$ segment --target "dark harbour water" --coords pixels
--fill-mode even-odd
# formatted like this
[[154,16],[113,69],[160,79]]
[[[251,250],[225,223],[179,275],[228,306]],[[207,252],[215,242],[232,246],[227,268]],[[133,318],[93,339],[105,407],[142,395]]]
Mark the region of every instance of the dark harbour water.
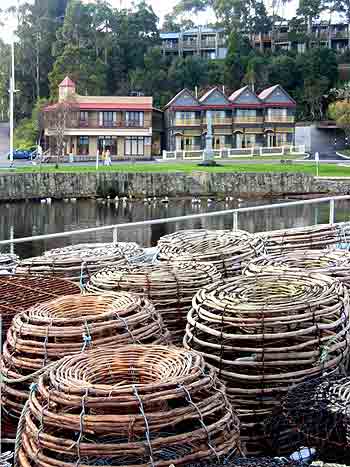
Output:
[[[92,200],[81,200],[66,203],[62,201],[49,204],[42,204],[38,202],[0,203],[0,240],[14,238],[73,230],[122,223],[129,223],[142,220],[180,216],[196,213],[221,210],[247,206],[276,203],[283,201],[266,199],[258,200],[235,200],[229,203],[221,202],[214,202],[208,205],[206,200],[202,200],[202,204],[193,206],[190,199],[172,199],[167,206],[158,201],[150,204],[145,204],[141,201],[109,203]],[[243,213],[239,215],[239,228],[253,232],[308,225],[328,222],[328,203],[316,205],[293,206],[249,213]],[[190,220],[185,222],[179,222],[135,228],[131,227],[119,231],[118,236],[119,241],[133,241],[145,246],[153,246],[161,236],[179,229],[190,228],[232,228],[232,213],[224,216]],[[74,243],[91,242],[112,242],[112,231],[89,234],[78,236],[19,244],[14,246],[14,252],[23,257],[39,255],[45,250]],[[350,221],[350,203],[346,201],[336,202],[336,221]],[[6,252],[10,251],[9,246],[0,250]]]

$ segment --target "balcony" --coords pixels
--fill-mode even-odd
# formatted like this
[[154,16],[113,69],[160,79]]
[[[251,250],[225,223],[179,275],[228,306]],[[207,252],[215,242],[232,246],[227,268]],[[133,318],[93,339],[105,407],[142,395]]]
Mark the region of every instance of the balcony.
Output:
[[189,41],[184,41],[182,45],[183,49],[197,49],[198,44],[197,40],[191,40]]
[[265,118],[265,122],[268,123],[294,123],[295,119],[295,117],[293,116],[280,116],[276,115],[276,116],[271,115],[267,115]]
[[276,38],[276,42],[283,42],[281,43],[289,42],[289,34],[287,33],[278,33]]
[[255,123],[259,124],[263,122],[263,117],[253,116],[249,117],[241,116],[235,116],[234,119],[234,123]]
[[163,41],[162,45],[163,49],[168,50],[177,50],[179,46],[178,42]]
[[174,126],[197,126],[201,125],[201,120],[199,119],[175,119],[174,124]]
[[214,37],[213,39],[203,40],[201,42],[201,48],[204,49],[215,49],[216,47],[216,41]]
[[98,120],[93,120],[92,119],[88,120],[72,121],[70,127],[75,128],[89,128],[93,129],[100,128],[110,129],[117,128],[147,128],[152,126],[151,121],[149,120],[142,121],[138,120],[129,120],[107,121],[101,122]]
[[[213,116],[212,119],[212,124],[215,125],[232,125],[232,118],[230,117],[217,117]],[[207,122],[205,118],[202,125],[207,126]]]

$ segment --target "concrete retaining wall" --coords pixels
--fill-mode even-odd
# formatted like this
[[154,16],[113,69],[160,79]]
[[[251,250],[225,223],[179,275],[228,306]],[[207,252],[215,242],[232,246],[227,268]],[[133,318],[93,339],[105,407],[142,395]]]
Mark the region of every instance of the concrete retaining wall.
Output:
[[246,196],[277,196],[285,194],[307,194],[315,193],[346,194],[350,193],[350,179],[340,180],[331,180],[317,179],[308,175],[283,173],[279,174],[259,173],[213,173],[195,172],[191,174],[175,173],[92,173],[77,174],[67,173],[46,173],[0,174],[0,200],[18,200],[48,197],[56,198],[109,196],[122,195],[132,195],[136,197],[169,195],[168,197],[202,195],[223,196],[227,195]]

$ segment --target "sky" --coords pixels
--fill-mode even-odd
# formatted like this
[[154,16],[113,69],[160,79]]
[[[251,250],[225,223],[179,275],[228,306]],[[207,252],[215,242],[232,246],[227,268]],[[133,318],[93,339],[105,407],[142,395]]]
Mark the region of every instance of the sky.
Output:
[[[173,7],[177,2],[177,0],[148,0],[161,21],[167,13],[171,12]],[[7,41],[11,40],[12,32],[16,25],[13,22],[5,27],[1,27],[0,36]],[[295,14],[296,6],[298,0],[293,0],[284,7],[283,16],[290,18]],[[204,25],[208,22],[214,21],[214,14],[202,13],[195,18],[195,23]],[[124,8],[131,6],[133,0],[109,0],[109,3],[114,7],[118,7],[122,6]],[[0,0],[0,5],[3,10],[18,3],[24,3],[24,0]],[[30,2],[34,0],[26,0]]]

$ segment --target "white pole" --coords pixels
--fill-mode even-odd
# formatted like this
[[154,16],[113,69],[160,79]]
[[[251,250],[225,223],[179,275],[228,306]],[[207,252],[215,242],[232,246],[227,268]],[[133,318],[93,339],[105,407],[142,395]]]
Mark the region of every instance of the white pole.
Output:
[[14,40],[13,38],[11,45],[11,66],[10,89],[9,91],[10,95],[10,159],[11,165],[13,162],[14,139],[14,101],[15,83],[14,60]]
[[96,170],[98,170],[99,166],[99,150],[97,150],[96,155]]
[[317,151],[315,154],[316,170],[316,175],[318,178],[319,174],[319,154]]

